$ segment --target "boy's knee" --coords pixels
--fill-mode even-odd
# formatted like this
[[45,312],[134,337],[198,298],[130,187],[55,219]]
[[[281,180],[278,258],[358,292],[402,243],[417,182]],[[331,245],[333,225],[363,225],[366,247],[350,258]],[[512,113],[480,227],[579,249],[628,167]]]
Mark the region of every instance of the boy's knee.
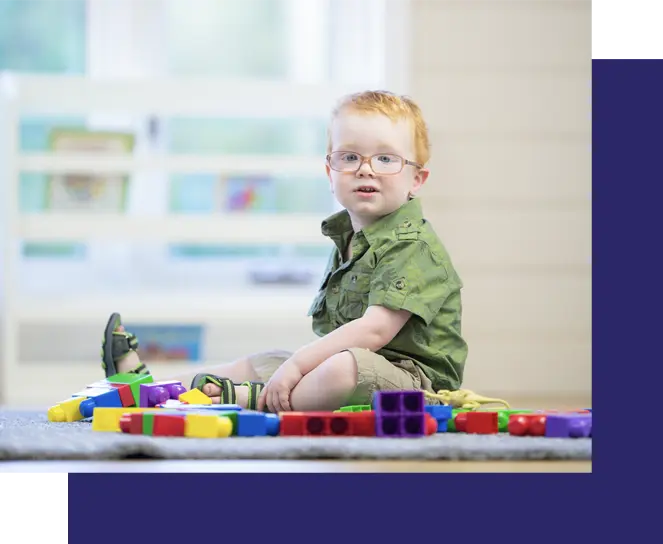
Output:
[[357,363],[352,353],[348,351],[342,351],[325,360],[321,366],[330,382],[344,389],[354,389],[357,385],[358,376],[357,369]]

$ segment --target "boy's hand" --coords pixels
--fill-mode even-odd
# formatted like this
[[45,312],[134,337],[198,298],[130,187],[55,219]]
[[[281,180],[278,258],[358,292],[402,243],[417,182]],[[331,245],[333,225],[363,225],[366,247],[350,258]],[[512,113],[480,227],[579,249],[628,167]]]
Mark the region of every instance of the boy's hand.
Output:
[[289,399],[291,391],[299,382],[304,376],[291,358],[283,363],[273,375],[264,388],[258,400],[257,407],[258,411],[263,411],[266,405],[271,413],[277,413],[281,411],[291,411]]

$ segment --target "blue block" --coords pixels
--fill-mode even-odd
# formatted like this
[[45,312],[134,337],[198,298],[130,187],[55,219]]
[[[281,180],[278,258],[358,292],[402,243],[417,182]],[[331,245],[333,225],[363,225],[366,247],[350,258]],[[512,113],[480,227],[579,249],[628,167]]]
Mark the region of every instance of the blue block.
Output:
[[267,436],[267,424],[265,414],[258,412],[246,411],[237,412],[237,436],[247,437],[256,436]]
[[266,423],[267,435],[272,436],[277,436],[280,431],[280,420],[277,414],[266,413],[268,414],[264,414]]
[[102,388],[90,388],[72,396],[75,397],[83,396],[87,398],[79,404],[79,411],[84,418],[88,418],[93,416],[94,408],[99,407],[115,407],[122,408],[123,406],[118,390],[115,388],[110,388],[106,389]]
[[426,405],[425,410],[430,414],[437,420],[442,419],[446,420],[451,419],[452,415],[452,406],[448,405]]

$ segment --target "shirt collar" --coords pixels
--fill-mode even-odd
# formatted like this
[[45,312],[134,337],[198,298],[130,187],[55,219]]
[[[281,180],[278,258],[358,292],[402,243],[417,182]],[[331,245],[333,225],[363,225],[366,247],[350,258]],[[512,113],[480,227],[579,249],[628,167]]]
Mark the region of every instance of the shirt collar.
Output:
[[[417,228],[423,219],[422,210],[419,199],[413,197],[394,212],[382,217],[370,225],[361,230],[370,245],[384,234],[390,233],[395,229],[399,227],[409,228],[413,227]],[[330,216],[324,220],[321,225],[322,234],[328,237],[338,244],[352,232],[352,226],[349,214],[345,209]]]

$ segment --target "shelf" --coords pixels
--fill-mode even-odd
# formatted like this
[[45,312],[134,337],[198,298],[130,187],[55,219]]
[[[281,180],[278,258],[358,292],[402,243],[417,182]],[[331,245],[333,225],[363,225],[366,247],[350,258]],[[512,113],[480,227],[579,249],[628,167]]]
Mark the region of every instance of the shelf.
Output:
[[332,244],[321,232],[322,217],[316,215],[246,214],[228,214],[219,216],[180,215],[164,216],[133,216],[116,213],[70,213],[57,213],[24,214],[19,218],[18,237],[26,241],[50,242],[55,241],[84,241],[102,238],[120,240],[154,240],[173,243],[215,244],[237,244],[251,242],[263,243],[314,244]]
[[197,173],[206,172],[218,174],[238,175],[245,174],[250,175],[263,174],[271,176],[302,176],[325,177],[325,157],[251,156],[181,155],[162,155],[154,154],[142,156],[132,156],[100,154],[42,153],[24,153],[16,159],[16,168],[22,172],[53,173],[123,173],[143,171],[156,171],[170,173]]
[[157,293],[132,293],[99,295],[83,293],[77,296],[20,296],[16,304],[16,318],[21,322],[55,321],[59,322],[104,321],[111,312],[120,312],[126,322],[138,323],[189,324],[224,322],[231,320],[256,320],[256,316],[287,320],[298,320],[309,319],[306,315],[314,296],[314,289],[278,289],[257,287],[250,291],[243,290],[235,293],[176,293],[169,292]]

